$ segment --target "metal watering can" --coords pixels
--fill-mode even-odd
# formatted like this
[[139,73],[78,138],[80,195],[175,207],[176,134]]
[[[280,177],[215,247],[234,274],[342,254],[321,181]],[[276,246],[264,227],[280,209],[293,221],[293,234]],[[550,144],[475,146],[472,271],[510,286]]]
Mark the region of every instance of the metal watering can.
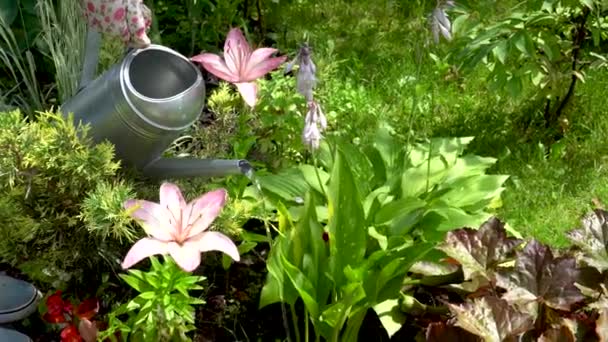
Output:
[[90,123],[90,133],[94,142],[109,141],[115,145],[115,155],[126,164],[133,166],[147,176],[156,178],[201,177],[222,176],[241,173],[250,176],[253,168],[246,160],[225,160],[186,158],[161,158],[162,154],[176,138],[199,118],[203,110],[205,97],[205,84],[199,69],[184,56],[169,48],[158,45],[151,45],[146,48],[129,50],[123,60],[92,81],[98,62],[101,37],[99,33],[89,29],[87,35],[85,58],[79,91],[61,106],[61,112],[66,115],[73,112],[75,122]]

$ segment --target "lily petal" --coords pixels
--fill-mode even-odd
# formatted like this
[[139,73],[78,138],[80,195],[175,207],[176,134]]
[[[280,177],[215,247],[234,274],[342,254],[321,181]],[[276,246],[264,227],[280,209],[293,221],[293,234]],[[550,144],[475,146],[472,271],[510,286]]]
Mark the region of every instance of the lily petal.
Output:
[[227,46],[224,53],[224,59],[226,64],[228,68],[233,74],[238,75],[239,80],[237,81],[242,82],[243,80],[242,78],[246,70],[247,60],[248,62],[250,51],[248,44],[245,48],[242,41],[232,41],[228,41],[226,45]]
[[257,79],[263,76],[269,72],[278,68],[282,64],[287,60],[287,56],[283,56],[271,58],[268,57],[278,50],[270,48],[261,48],[254,51],[247,63],[246,72],[242,76],[242,81],[246,81],[249,82]]
[[239,46],[247,55],[251,54],[252,50],[250,46],[242,32],[239,28],[232,28],[227,35],[224,47],[224,53],[226,54],[228,49],[230,45],[235,44],[232,46]]
[[195,270],[200,264],[201,260],[200,252],[196,244],[186,242],[181,245],[172,242],[168,244],[168,251],[171,256],[175,261],[183,270],[187,272],[191,272]]
[[230,238],[223,234],[218,232],[204,232],[199,235],[190,239],[187,243],[191,244],[195,244],[200,252],[214,251],[218,251],[222,252],[226,254],[236,261],[240,261],[240,257],[237,246],[234,243]]
[[127,269],[144,259],[151,256],[159,254],[166,254],[168,250],[167,243],[156,239],[150,238],[143,238],[136,242],[131,248],[125,257],[122,263],[123,269]]
[[257,87],[256,83],[252,82],[248,82],[246,83],[235,83],[240,93],[244,100],[249,106],[253,108],[255,106],[257,99]]
[[173,228],[175,233],[181,234],[183,221],[182,216],[182,209],[186,208],[186,202],[178,186],[172,183],[164,182],[160,188],[160,205],[167,208],[171,215],[170,222]]
[[170,214],[167,209],[156,203],[144,200],[128,200],[122,205],[127,210],[131,209],[134,207],[139,207],[131,213],[132,217],[137,220],[147,234],[152,236],[158,240],[167,241],[173,240],[172,232],[173,228],[171,227],[169,222]]
[[188,233],[187,238],[197,235],[206,230],[217,217],[220,213],[226,202],[227,198],[227,193],[225,189],[219,189],[208,192],[192,201],[187,207],[184,213],[186,215],[188,225],[191,225]]
[[85,318],[80,320],[78,328],[78,331],[80,335],[85,342],[93,342],[97,341],[98,331],[96,324],[92,322],[88,319]]
[[232,83],[239,82],[238,75],[232,73],[228,68],[224,60],[219,56],[214,54],[208,53],[204,53],[198,55],[191,58],[192,61],[202,64],[205,69],[211,73],[219,78]]

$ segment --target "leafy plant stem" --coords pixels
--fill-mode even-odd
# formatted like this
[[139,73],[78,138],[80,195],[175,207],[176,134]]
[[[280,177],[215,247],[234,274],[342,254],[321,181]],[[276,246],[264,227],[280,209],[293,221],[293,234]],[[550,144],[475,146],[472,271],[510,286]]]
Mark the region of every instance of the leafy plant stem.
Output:
[[305,342],[309,342],[309,314],[307,310],[305,308],[304,310],[304,325],[305,323],[304,329],[304,333],[305,337],[304,338]]
[[[301,338],[298,326],[298,319],[295,307],[295,305],[291,304],[290,307],[291,316],[294,328],[294,331],[296,342],[301,342]],[[308,324],[308,322],[304,323],[307,324]],[[305,311],[306,313],[306,309],[304,309]]]
[[321,179],[318,169],[318,162],[315,154],[313,152],[312,158],[313,156],[313,164],[317,180],[322,191],[324,197],[328,198],[327,194],[325,190],[325,187]]
[[587,21],[588,17],[590,13],[590,9],[585,6],[581,17],[576,30],[576,37],[573,43],[572,62],[572,66],[571,68],[572,72],[571,81],[567,92],[557,108],[553,116],[553,120],[548,124],[554,124],[560,117],[563,110],[570,100],[574,92],[575,87],[577,82],[578,76],[576,75],[578,66],[578,61],[583,42],[586,36],[586,32],[585,25]]
[[430,166],[431,162],[432,144],[432,140],[429,140],[429,146],[427,162],[427,168],[426,181],[425,192],[428,193],[430,185]]

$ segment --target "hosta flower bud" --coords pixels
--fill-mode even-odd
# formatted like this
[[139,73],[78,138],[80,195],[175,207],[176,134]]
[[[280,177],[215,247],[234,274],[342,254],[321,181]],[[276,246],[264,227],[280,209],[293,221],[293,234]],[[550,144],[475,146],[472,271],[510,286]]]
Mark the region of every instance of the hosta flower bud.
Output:
[[298,60],[299,68],[297,76],[297,88],[298,92],[304,96],[308,102],[313,101],[313,90],[316,85],[316,67],[314,63],[311,58],[311,50],[308,45],[304,45],[300,50],[298,54]]
[[451,30],[451,24],[445,11],[442,7],[436,7],[432,13],[432,30],[434,42],[438,45],[440,37],[439,34],[441,34],[445,39],[449,41],[452,39]]

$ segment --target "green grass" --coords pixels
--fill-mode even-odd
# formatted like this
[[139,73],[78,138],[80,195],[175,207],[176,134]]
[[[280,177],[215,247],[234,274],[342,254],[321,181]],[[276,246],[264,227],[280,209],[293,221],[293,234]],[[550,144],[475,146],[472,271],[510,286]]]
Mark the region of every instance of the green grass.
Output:
[[568,243],[564,233],[579,224],[580,217],[593,207],[592,197],[608,203],[608,148],[605,141],[607,130],[605,96],[608,70],[590,74],[585,84],[578,84],[576,97],[565,114],[572,125],[562,142],[564,151],[546,156],[540,130],[524,129],[521,119],[542,117],[542,106],[528,101],[514,101],[505,93],[489,90],[484,70],[458,75],[440,69],[428,55],[446,56],[450,49],[449,43],[435,46],[429,41],[431,36],[423,16],[427,7],[420,5],[407,8],[390,1],[365,2],[327,1],[311,5],[287,6],[282,13],[289,24],[287,40],[279,43],[282,50],[293,50],[306,39],[313,46],[321,82],[318,95],[330,115],[332,130],[363,138],[371,131],[370,126],[382,119],[392,121],[402,133],[418,137],[441,136],[476,136],[470,151],[483,155],[496,157],[500,160],[492,171],[511,175],[498,216],[525,235],[532,236],[548,244],[562,246]]

